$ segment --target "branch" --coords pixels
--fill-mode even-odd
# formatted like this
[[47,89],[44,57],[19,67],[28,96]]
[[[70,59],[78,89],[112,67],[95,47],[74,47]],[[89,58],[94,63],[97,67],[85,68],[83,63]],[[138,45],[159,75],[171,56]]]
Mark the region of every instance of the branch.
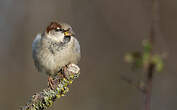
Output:
[[145,110],[151,110],[151,100],[152,84],[153,77],[155,70],[155,66],[158,66],[154,64],[152,60],[153,56],[153,51],[154,41],[157,33],[159,20],[159,5],[158,0],[152,0],[152,17],[151,32],[149,39],[149,42],[151,46],[151,48],[149,52],[150,54],[149,59],[147,65],[148,69],[147,67],[147,80],[146,84],[147,88],[146,86],[145,99]]
[[145,110],[150,110],[151,108],[151,96],[152,86],[152,82],[153,78],[154,70],[155,65],[153,63],[149,63],[149,66],[147,72],[147,82],[146,87],[147,85],[145,93]]
[[140,82],[136,82],[129,78],[124,76],[122,76],[121,79],[128,83],[130,85],[134,87],[138,90],[143,93],[145,93],[145,87],[144,83]]
[[[60,97],[65,95],[69,90],[68,86],[73,82],[75,78],[79,77],[80,72],[80,68],[76,65],[75,64],[71,64],[65,69],[67,70],[64,70],[54,77],[53,76],[54,88],[52,89],[49,87],[45,89],[40,92],[34,94],[26,105],[20,108],[19,110],[42,110],[46,109],[52,105],[57,98],[61,98]],[[62,73],[63,71],[65,76],[66,77],[61,77]]]

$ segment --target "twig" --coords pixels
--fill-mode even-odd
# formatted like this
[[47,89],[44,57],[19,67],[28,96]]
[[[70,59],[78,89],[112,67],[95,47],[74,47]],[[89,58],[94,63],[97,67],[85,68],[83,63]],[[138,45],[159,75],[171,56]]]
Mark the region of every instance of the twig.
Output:
[[130,83],[130,86],[134,87],[140,91],[140,92],[145,93],[145,88],[144,83],[142,86],[141,82],[135,82],[129,78],[128,78],[124,76],[122,76],[121,79],[128,83],[129,85]]
[[155,70],[155,65],[152,61],[153,51],[154,42],[155,38],[156,35],[158,30],[157,31],[158,27],[159,15],[158,10],[159,12],[159,8],[158,4],[159,6],[158,0],[152,0],[152,19],[151,30],[149,40],[149,42],[151,46],[150,54],[147,66],[147,80],[146,85],[145,100],[145,110],[151,110],[151,99],[152,83],[153,77]]
[[80,73],[80,70],[78,66],[74,64],[70,64],[65,71],[63,71],[65,75],[65,77],[63,77],[59,76],[63,73],[60,73],[54,77],[54,88],[52,89],[49,87],[45,89],[40,92],[33,95],[28,103],[24,106],[19,109],[20,110],[42,110],[46,109],[52,105],[57,98],[61,98],[60,97],[65,95],[69,90],[68,86],[74,81],[74,79],[78,77]]
[[152,82],[153,78],[154,70],[155,65],[152,63],[150,63],[148,68],[147,77],[147,82],[145,92],[145,110],[150,110],[151,108],[151,96],[152,86]]

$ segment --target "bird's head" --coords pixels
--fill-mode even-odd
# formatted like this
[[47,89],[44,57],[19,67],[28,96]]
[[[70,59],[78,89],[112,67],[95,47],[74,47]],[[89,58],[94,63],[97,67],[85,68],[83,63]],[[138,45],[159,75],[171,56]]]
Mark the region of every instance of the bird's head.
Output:
[[46,32],[46,37],[47,37],[53,41],[61,42],[65,42],[68,41],[66,42],[70,41],[71,37],[74,36],[74,33],[71,26],[65,23],[51,22],[49,26],[47,26],[46,30],[45,34]]

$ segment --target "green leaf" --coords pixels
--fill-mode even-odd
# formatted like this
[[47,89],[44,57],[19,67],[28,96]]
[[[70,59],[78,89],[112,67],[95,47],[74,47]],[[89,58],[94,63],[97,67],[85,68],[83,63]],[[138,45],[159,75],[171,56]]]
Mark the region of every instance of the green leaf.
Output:
[[164,66],[163,60],[159,55],[155,55],[152,57],[152,61],[155,65],[155,68],[157,72],[161,72],[162,71]]
[[143,41],[144,53],[150,53],[151,49],[152,51],[152,46],[150,42],[147,40],[145,40]]
[[134,62],[134,58],[132,54],[131,53],[127,53],[125,56],[125,61],[129,63],[133,63]]

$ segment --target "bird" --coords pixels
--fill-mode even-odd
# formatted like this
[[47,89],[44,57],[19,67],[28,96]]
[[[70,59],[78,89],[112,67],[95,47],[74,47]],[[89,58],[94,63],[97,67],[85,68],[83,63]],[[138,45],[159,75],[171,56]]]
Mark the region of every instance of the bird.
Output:
[[78,64],[81,58],[81,54],[79,41],[76,39],[75,34],[71,26],[68,24],[64,22],[60,22],[52,21],[46,28],[42,33],[37,34],[37,35],[33,41],[32,44],[32,55],[35,67],[36,67],[39,72],[44,73],[48,75],[48,86],[51,88],[53,88],[53,82],[52,76],[58,74],[56,73],[60,72],[63,67],[67,67],[67,65],[72,64]]

